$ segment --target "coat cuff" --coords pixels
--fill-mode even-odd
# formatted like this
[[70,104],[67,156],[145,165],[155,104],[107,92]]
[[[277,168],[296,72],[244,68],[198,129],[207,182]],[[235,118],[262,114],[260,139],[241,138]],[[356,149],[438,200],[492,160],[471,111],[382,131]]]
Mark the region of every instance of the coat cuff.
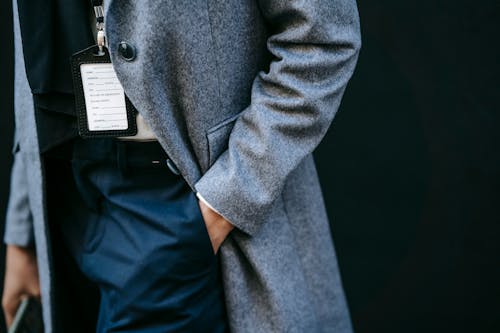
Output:
[[22,247],[29,247],[34,245],[34,236],[33,229],[31,221],[9,221],[6,225],[4,236],[3,240],[6,245],[16,245]]
[[[255,235],[258,231],[263,223],[267,218],[272,206],[268,204],[267,198],[261,191],[255,190],[254,196],[250,195],[252,190],[246,181],[236,176],[229,177],[226,166],[225,159],[227,156],[227,150],[220,159],[193,185],[195,189],[204,200],[205,202],[209,203],[213,210],[223,217],[237,229],[249,236]],[[260,199],[263,202],[256,202]]]
[[28,181],[24,160],[22,155],[15,146],[14,162],[12,168],[11,176],[10,195],[6,214],[5,227],[3,239],[6,244],[26,247],[34,244],[33,218],[31,212],[29,200]]
[[[198,192],[197,193],[198,198],[204,202],[207,206],[220,215],[226,220],[230,223],[236,228],[248,235],[252,235],[256,232],[256,228],[253,228],[250,224],[244,222],[243,216],[235,214],[235,208],[229,202],[224,200],[223,196],[213,190],[207,189],[208,184],[203,181],[196,184],[195,187]],[[199,194],[203,190],[203,195]],[[233,204],[237,204],[234,201]]]
[[221,213],[210,204],[198,191],[196,194],[197,198],[201,201],[212,210],[218,214],[221,215]]

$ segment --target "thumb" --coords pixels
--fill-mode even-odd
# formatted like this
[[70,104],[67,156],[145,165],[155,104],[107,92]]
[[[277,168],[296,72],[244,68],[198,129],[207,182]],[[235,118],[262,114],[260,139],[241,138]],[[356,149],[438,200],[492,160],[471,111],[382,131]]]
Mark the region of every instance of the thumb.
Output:
[[16,295],[12,295],[5,297],[2,301],[2,305],[4,313],[6,324],[8,329],[11,326],[18,308],[22,301],[26,296]]

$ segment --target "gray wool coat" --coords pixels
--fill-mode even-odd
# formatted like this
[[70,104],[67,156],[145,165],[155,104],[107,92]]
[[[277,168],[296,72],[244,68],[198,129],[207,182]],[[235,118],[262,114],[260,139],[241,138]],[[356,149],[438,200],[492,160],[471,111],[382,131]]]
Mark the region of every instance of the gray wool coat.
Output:
[[[108,0],[105,9],[105,21],[110,53],[114,67],[128,97],[148,123],[192,189],[198,192],[217,210],[236,227],[222,245],[220,255],[229,321],[232,332],[348,332],[352,330],[317,174],[311,153],[323,138],[338,108],[345,88],[353,72],[361,44],[356,0],[222,0],[156,1]],[[56,286],[52,282],[51,248],[44,193],[44,173],[40,157],[30,88],[26,78],[16,4],[14,0],[15,48],[15,102],[16,124],[15,155],[5,237],[5,243],[23,245],[36,243],[46,332],[50,333],[59,316],[52,311]],[[132,61],[123,60],[117,46],[122,40],[135,46],[136,58]]]

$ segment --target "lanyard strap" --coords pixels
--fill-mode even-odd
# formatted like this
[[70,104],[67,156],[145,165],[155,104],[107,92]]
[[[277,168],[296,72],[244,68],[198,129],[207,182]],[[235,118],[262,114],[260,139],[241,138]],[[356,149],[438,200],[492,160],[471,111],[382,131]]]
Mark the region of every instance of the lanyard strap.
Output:
[[97,43],[99,47],[99,52],[103,54],[103,49],[105,45],[104,19],[104,15],[103,0],[91,0],[92,5],[94,9],[94,11],[96,18],[97,38],[96,36]]

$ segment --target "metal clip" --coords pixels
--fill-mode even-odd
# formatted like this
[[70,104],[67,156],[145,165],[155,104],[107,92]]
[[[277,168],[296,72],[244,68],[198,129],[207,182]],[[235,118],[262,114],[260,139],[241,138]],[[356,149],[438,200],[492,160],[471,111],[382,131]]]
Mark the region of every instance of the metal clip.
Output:
[[94,6],[94,12],[98,22],[101,21],[102,23],[102,19],[100,20],[98,19],[104,17],[104,9],[102,5],[98,5],[100,6]]
[[96,18],[96,25],[97,35],[96,39],[99,49],[99,53],[100,55],[104,54],[104,46],[106,45],[106,41],[104,29],[104,9],[102,5],[98,5],[100,6],[94,6],[94,10]]
[[97,44],[99,48],[99,54],[104,54],[103,47],[104,49],[105,43],[105,35],[104,30],[99,30],[97,33]]

